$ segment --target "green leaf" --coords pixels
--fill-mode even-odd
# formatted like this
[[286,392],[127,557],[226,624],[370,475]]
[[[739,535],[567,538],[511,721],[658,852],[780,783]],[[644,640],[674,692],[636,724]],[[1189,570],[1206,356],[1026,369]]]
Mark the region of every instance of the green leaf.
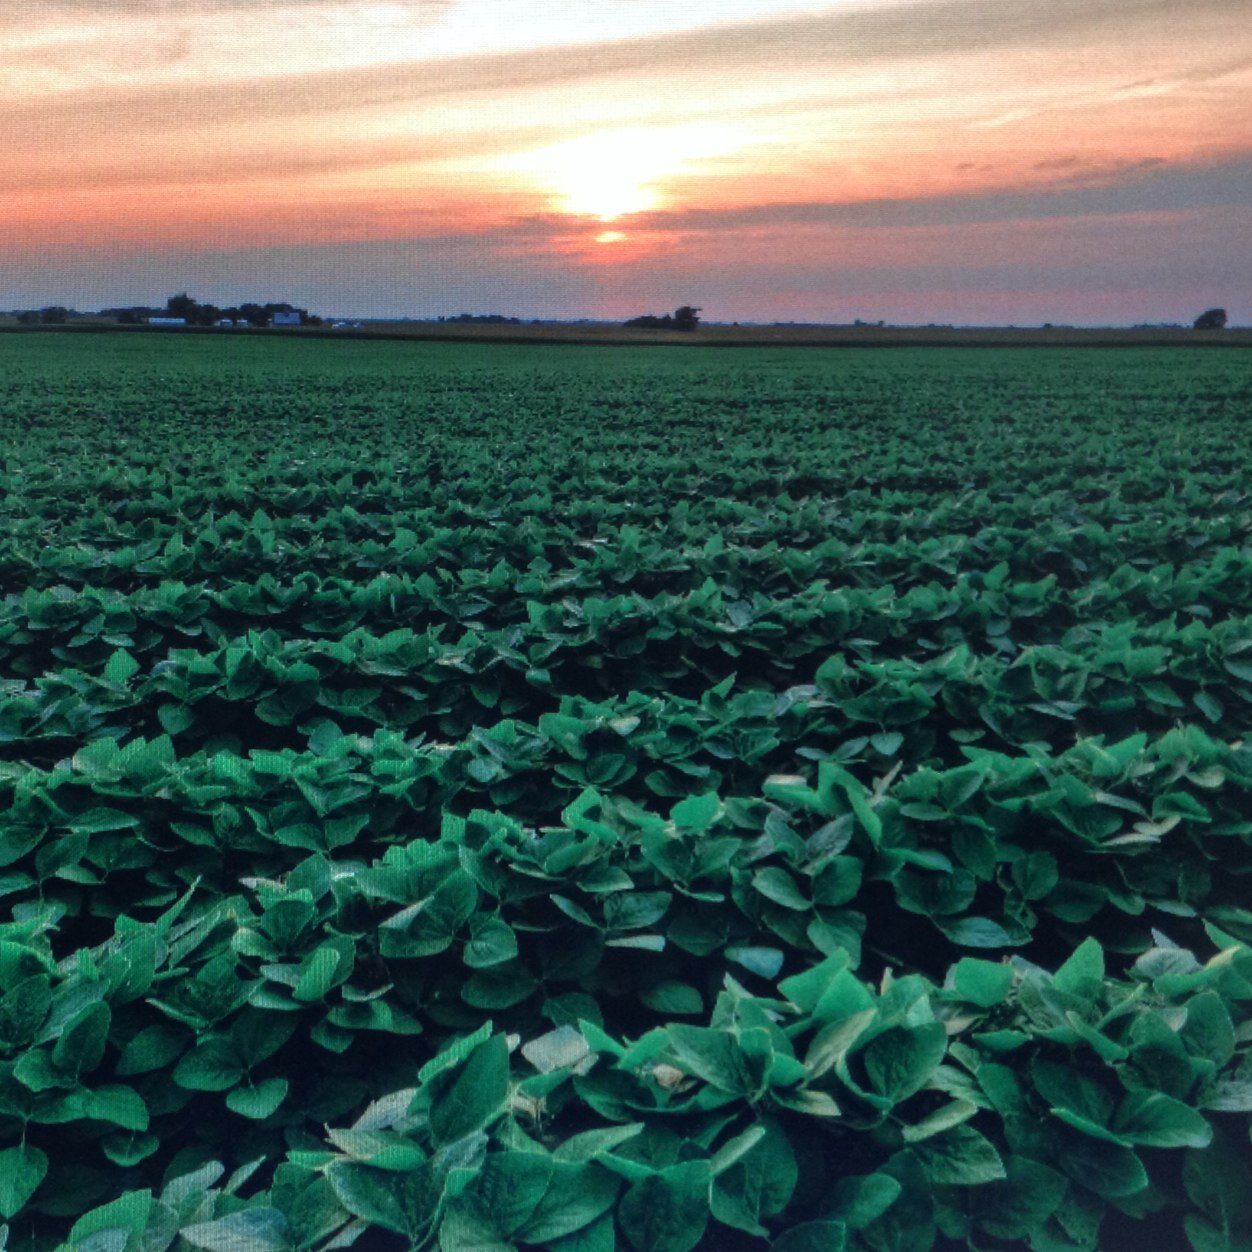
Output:
[[0,1218],[10,1219],[18,1215],[46,1176],[48,1168],[48,1158],[43,1151],[30,1145],[22,1144],[0,1151]]
[[951,920],[941,917],[933,917],[932,921],[951,941],[959,946],[974,948],[996,948],[1010,946],[1016,943],[1002,925],[986,917],[969,916]]
[[253,1086],[239,1086],[230,1091],[226,1098],[227,1107],[240,1115],[256,1120],[262,1120],[271,1116],[281,1104],[288,1092],[288,1079],[274,1076]]
[[1045,851],[1028,853],[1011,864],[1011,875],[1014,883],[1024,899],[1032,901],[1045,898],[1059,881],[1059,873],[1055,856]]
[[727,1031],[674,1023],[666,1028],[666,1035],[679,1067],[719,1090],[739,1095],[749,1094],[755,1090],[755,1085],[736,1041]]
[[947,1049],[947,1034],[940,1022],[929,1022],[913,1028],[893,1027],[874,1038],[864,1049],[863,1058],[866,1072],[873,1089],[897,1105],[920,1089],[943,1059]]
[[195,724],[196,718],[194,710],[187,705],[172,703],[166,703],[159,706],[157,710],[157,717],[164,731],[170,735],[179,735]]
[[541,1073],[548,1073],[560,1068],[576,1065],[590,1055],[590,1049],[581,1032],[571,1025],[563,1025],[531,1041],[522,1047],[522,1055]]
[[270,1057],[290,1039],[297,1029],[298,1020],[295,1014],[283,1013],[278,1014],[246,1010],[232,1022],[230,1037],[239,1055],[249,1067],[255,1067]]
[[1209,1061],[1219,1068],[1224,1066],[1234,1055],[1236,1047],[1236,1032],[1229,1010],[1220,995],[1214,991],[1206,991],[1190,998],[1186,1004],[1186,1019],[1179,1034],[1188,1051]]
[[1095,938],[1087,937],[1056,972],[1053,979],[1056,989],[1088,1003],[1093,1003],[1099,995],[1103,984],[1105,968],[1103,950]]
[[766,1137],[766,1127],[760,1123],[756,1123],[720,1147],[709,1162],[710,1173],[716,1177],[740,1162],[745,1157]]
[[576,1164],[554,1161],[551,1181],[546,1192],[527,1222],[517,1234],[525,1243],[543,1246],[592,1227],[613,1205],[618,1193],[619,1183],[606,1169],[594,1164]]
[[1075,1182],[1099,1196],[1114,1199],[1132,1195],[1144,1190],[1150,1181],[1141,1160],[1130,1148],[1105,1140],[1074,1134],[1069,1137],[1057,1162]]
[[418,1242],[432,1224],[439,1210],[442,1186],[428,1166],[401,1173],[386,1172],[353,1162],[336,1160],[327,1167],[326,1176],[339,1200],[350,1214],[366,1222]]
[[529,1221],[549,1187],[553,1173],[553,1161],[545,1154],[521,1151],[506,1151],[490,1154],[479,1171],[475,1186],[475,1193],[497,1229],[510,1236]]
[[964,956],[953,966],[953,980],[955,989],[961,999],[984,1008],[994,1007],[1004,1002],[1014,981],[1013,969],[1007,965]]
[[804,1013],[812,1014],[825,993],[837,977],[848,968],[849,958],[847,951],[838,951],[800,973],[781,980],[777,989]]
[[101,1148],[108,1159],[124,1168],[133,1166],[153,1155],[161,1146],[160,1140],[153,1134],[133,1132],[119,1132],[108,1136],[101,1141]]
[[858,1230],[880,1217],[899,1197],[902,1189],[899,1181],[887,1174],[876,1173],[862,1176],[852,1176],[839,1179],[835,1186],[830,1216],[837,1219],[851,1229]]
[[1213,1136],[1212,1128],[1203,1116],[1180,1101],[1160,1092],[1135,1091],[1130,1093],[1121,1101],[1111,1127],[1115,1134],[1132,1144],[1160,1148],[1202,1148],[1209,1144]]
[[902,1135],[904,1143],[915,1144],[940,1134],[968,1120],[979,1111],[979,1106],[968,1100],[958,1099],[940,1107],[925,1117],[921,1122],[902,1127]]
[[704,1010],[704,1003],[698,990],[689,984],[668,980],[661,982],[650,988],[642,994],[641,999],[645,1005],[663,1016],[680,1016],[701,1014]]
[[1006,1177],[989,1185],[978,1192],[977,1209],[979,1225],[990,1234],[1003,1239],[1025,1239],[1041,1228],[1062,1202],[1069,1185],[1064,1177],[1049,1167],[1024,1157],[1010,1156],[1006,1163]]
[[595,1160],[609,1153],[614,1148],[638,1136],[644,1129],[643,1123],[632,1123],[626,1125],[589,1130],[572,1136],[554,1149],[554,1157],[558,1162],[579,1163]]
[[268,1207],[248,1208],[213,1220],[183,1227],[179,1232],[180,1237],[196,1248],[204,1249],[208,1252],[240,1252],[242,1248],[259,1252],[288,1249],[294,1246],[290,1240],[288,1220],[279,1209]]
[[464,1206],[464,1202],[450,1207],[439,1227],[439,1252],[515,1252],[515,1245],[501,1238],[494,1222],[485,1214]]
[[685,798],[673,806],[670,816],[671,821],[678,827],[699,831],[704,831],[712,825],[721,808],[721,803],[715,791]]
[[139,663],[124,649],[118,649],[112,653],[104,669],[104,677],[111,682],[122,683],[135,675],[140,669]]
[[149,1113],[146,1103],[139,1093],[130,1087],[118,1084],[108,1084],[85,1094],[83,1102],[83,1111],[86,1116],[103,1121],[107,1121],[132,1131],[147,1131],[149,1124]]
[[470,1034],[450,1044],[418,1070],[418,1079],[420,1083],[428,1083],[440,1074],[456,1067],[472,1054],[479,1045],[491,1037],[493,1028],[492,1023],[488,1021],[483,1023]]
[[780,972],[784,961],[783,951],[773,947],[733,945],[725,948],[725,954],[728,959],[759,976],[771,980]]
[[[728,1146],[737,1158],[728,1168],[718,1169],[715,1161],[715,1181],[710,1196],[710,1208],[715,1219],[723,1224],[760,1236],[767,1234],[760,1219],[772,1217],[782,1212],[790,1201],[798,1180],[798,1169],[794,1152],[786,1135],[772,1119],[766,1119],[752,1128],[761,1132],[752,1143],[741,1137]],[[740,1152],[746,1142],[747,1152]]]
[[767,867],[756,872],[752,880],[753,888],[762,895],[785,908],[797,911],[808,911],[811,907],[811,902],[804,897],[791,875],[779,867]]
[[229,1041],[218,1036],[213,1036],[200,1043],[193,1051],[181,1059],[174,1069],[172,1076],[174,1082],[185,1089],[209,1091],[223,1091],[235,1086],[243,1077],[244,1071],[234,1048]]
[[509,1086],[509,1063],[508,1046],[505,1036],[497,1034],[479,1044],[470,1055],[446,1092],[437,1099],[430,1113],[431,1130],[437,1142],[448,1144],[483,1128],[503,1112],[507,1102]]
[[915,1144],[914,1149],[928,1178],[935,1184],[958,1186],[978,1186],[1006,1178],[1006,1171],[998,1152],[987,1138],[968,1124],[963,1124]]
[[52,1063],[60,1070],[77,1075],[94,1069],[100,1064],[107,1041],[111,1017],[109,1007],[102,1002],[96,1001],[75,1014],[58,1038],[51,1054]]
[[306,959],[301,975],[292,993],[295,999],[305,1002],[321,1000],[335,984],[336,976],[340,962],[340,955],[337,949],[327,944],[323,944]]
[[464,958],[465,964],[474,969],[488,968],[513,959],[519,954],[516,935],[510,926],[498,918],[491,917],[472,924],[472,936],[465,949]]
[[81,1243],[91,1236],[100,1232],[116,1230],[124,1231],[126,1235],[124,1246],[128,1252],[135,1252],[147,1224],[153,1201],[152,1191],[148,1190],[138,1191],[128,1191],[113,1201],[91,1210],[76,1221],[71,1229],[69,1240],[70,1244]]
[[594,1222],[556,1240],[550,1244],[551,1252],[616,1252],[619,1246],[616,1236],[612,1213],[605,1213]]
[[99,805],[74,816],[69,823],[69,828],[72,832],[82,834],[98,834],[134,828],[140,826],[140,819],[136,816],[115,808]]
[[187,1033],[171,1025],[159,1023],[143,1029],[130,1039],[123,1049],[115,1072],[122,1077],[149,1072],[167,1067],[182,1053],[186,1045]]
[[690,1161],[668,1167],[658,1174],[636,1181],[622,1198],[618,1207],[619,1224],[635,1252],[689,1252],[700,1244],[709,1218],[709,1174],[706,1162]]
[[864,868],[861,860],[855,856],[837,855],[827,863],[813,881],[813,903],[828,907],[838,907],[853,900],[861,889]]
[[[1205,1232],[1233,1242],[1236,1231],[1243,1230],[1246,1235],[1252,1223],[1252,1171],[1249,1167],[1244,1132],[1220,1130],[1209,1149],[1187,1151],[1182,1174],[1188,1198],[1211,1222],[1216,1230]],[[1211,1242],[1208,1246],[1219,1247],[1219,1243]]]
[[843,1252],[847,1245],[847,1228],[842,1222],[823,1220],[807,1222],[792,1227],[782,1233],[770,1244],[770,1252]]

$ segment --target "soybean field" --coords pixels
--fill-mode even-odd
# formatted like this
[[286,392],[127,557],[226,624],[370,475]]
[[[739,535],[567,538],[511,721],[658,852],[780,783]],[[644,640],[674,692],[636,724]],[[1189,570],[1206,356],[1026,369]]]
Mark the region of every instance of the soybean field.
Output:
[[238,335],[0,334],[0,1208],[10,1252],[404,1252],[740,1252],[1085,1252],[1120,1248],[1252,1250],[1252,352],[1246,348],[648,348],[319,341]]

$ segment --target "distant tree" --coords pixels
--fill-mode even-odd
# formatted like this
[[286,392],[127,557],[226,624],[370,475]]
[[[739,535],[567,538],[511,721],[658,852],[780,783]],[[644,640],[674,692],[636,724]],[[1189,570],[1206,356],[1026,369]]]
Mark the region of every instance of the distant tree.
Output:
[[24,325],[29,325],[38,324],[41,319],[40,314],[38,310],[24,310],[16,313],[16,317],[19,324]]
[[166,304],[166,315],[172,317],[181,317],[192,323],[200,307],[199,303],[185,292],[168,298]]
[[1225,328],[1227,322],[1227,311],[1223,308],[1214,308],[1206,311],[1196,318],[1193,325],[1195,329],[1206,330]]
[[44,324],[65,324],[69,318],[70,310],[62,306],[50,306],[42,308],[39,312],[39,321]]
[[681,306],[673,315],[667,314],[662,316],[644,315],[628,320],[624,325],[629,328],[692,331],[698,326],[700,309],[692,306]]

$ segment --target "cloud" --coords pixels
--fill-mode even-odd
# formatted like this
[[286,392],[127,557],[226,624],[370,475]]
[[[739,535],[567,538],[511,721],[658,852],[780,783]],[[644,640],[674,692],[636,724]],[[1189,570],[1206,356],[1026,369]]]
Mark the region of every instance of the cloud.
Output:
[[1029,167],[1034,171],[1048,175],[1060,176],[1059,186],[1071,186],[1075,184],[1104,185],[1121,182],[1139,173],[1157,168],[1168,164],[1165,158],[1157,156],[1129,159],[1108,159],[1086,158],[1070,155],[1036,161]]
[[[265,16],[278,11],[295,12],[331,9],[362,9],[379,6],[369,0],[38,0],[38,9],[21,7],[0,12],[0,29],[28,29],[35,25],[50,26],[62,20],[82,21],[92,16],[102,19],[111,19],[135,17],[153,21],[215,15],[240,11]],[[446,12],[458,0],[386,0],[388,7],[424,17]]]
[[[756,205],[722,210],[710,209],[652,212],[631,219],[629,225],[638,232],[692,232],[714,233],[753,228],[830,226],[869,228],[959,227],[986,223],[1150,213],[1161,214],[1226,208],[1244,211],[1252,220],[1252,157],[1204,166],[1166,166],[1156,157],[1145,161],[1102,166],[1103,180],[1075,187],[1067,180],[1052,186],[1022,190],[996,189],[977,193],[870,199],[848,202],[819,201]],[[1067,158],[1062,172],[1071,170]]]
[[[1081,49],[1104,37],[1128,45],[1139,31],[1158,33],[1177,21],[1177,0],[1052,0],[1045,6],[1033,0],[917,0],[913,3],[839,9],[813,14],[739,21],[654,35],[565,46],[279,75],[249,88],[236,82],[202,84],[201,108],[240,112],[263,103],[266,115],[302,115],[331,101],[358,107],[444,98],[455,95],[546,88],[592,79],[631,78],[646,92],[648,81],[667,75],[696,79],[703,73],[797,73],[822,67],[862,67],[871,62],[938,60],[962,53],[1013,48]],[[89,92],[94,107],[122,123],[137,109],[157,112],[176,106],[186,95],[182,85]],[[1187,0],[1187,30],[1209,27],[1238,30],[1247,13],[1246,0]],[[0,117],[15,126],[37,115],[49,123],[75,116],[85,103],[77,92],[64,101],[10,101],[0,104]],[[306,5],[342,7],[337,0],[301,0]],[[290,12],[290,0],[278,0],[274,9]],[[141,0],[127,0],[137,12]],[[89,0],[56,0],[75,5]]]

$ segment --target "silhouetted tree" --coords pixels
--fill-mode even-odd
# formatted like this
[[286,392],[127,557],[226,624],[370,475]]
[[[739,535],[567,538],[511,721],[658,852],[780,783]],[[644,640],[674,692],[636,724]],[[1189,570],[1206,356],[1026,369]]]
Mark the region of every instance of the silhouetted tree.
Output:
[[1222,308],[1214,308],[1206,311],[1194,320],[1194,328],[1204,330],[1225,328],[1227,321],[1227,311]]
[[39,310],[39,321],[44,324],[65,324],[68,320],[70,311],[62,306],[49,306]]
[[16,317],[19,324],[24,325],[31,325],[40,323],[40,314],[38,310],[24,310],[16,313]]
[[681,306],[674,315],[666,314],[664,316],[644,315],[628,320],[624,325],[629,328],[693,331],[698,326],[700,309],[692,306]]
[[166,304],[166,314],[171,317],[183,317],[191,324],[200,306],[197,301],[184,292],[177,295],[169,297]]

